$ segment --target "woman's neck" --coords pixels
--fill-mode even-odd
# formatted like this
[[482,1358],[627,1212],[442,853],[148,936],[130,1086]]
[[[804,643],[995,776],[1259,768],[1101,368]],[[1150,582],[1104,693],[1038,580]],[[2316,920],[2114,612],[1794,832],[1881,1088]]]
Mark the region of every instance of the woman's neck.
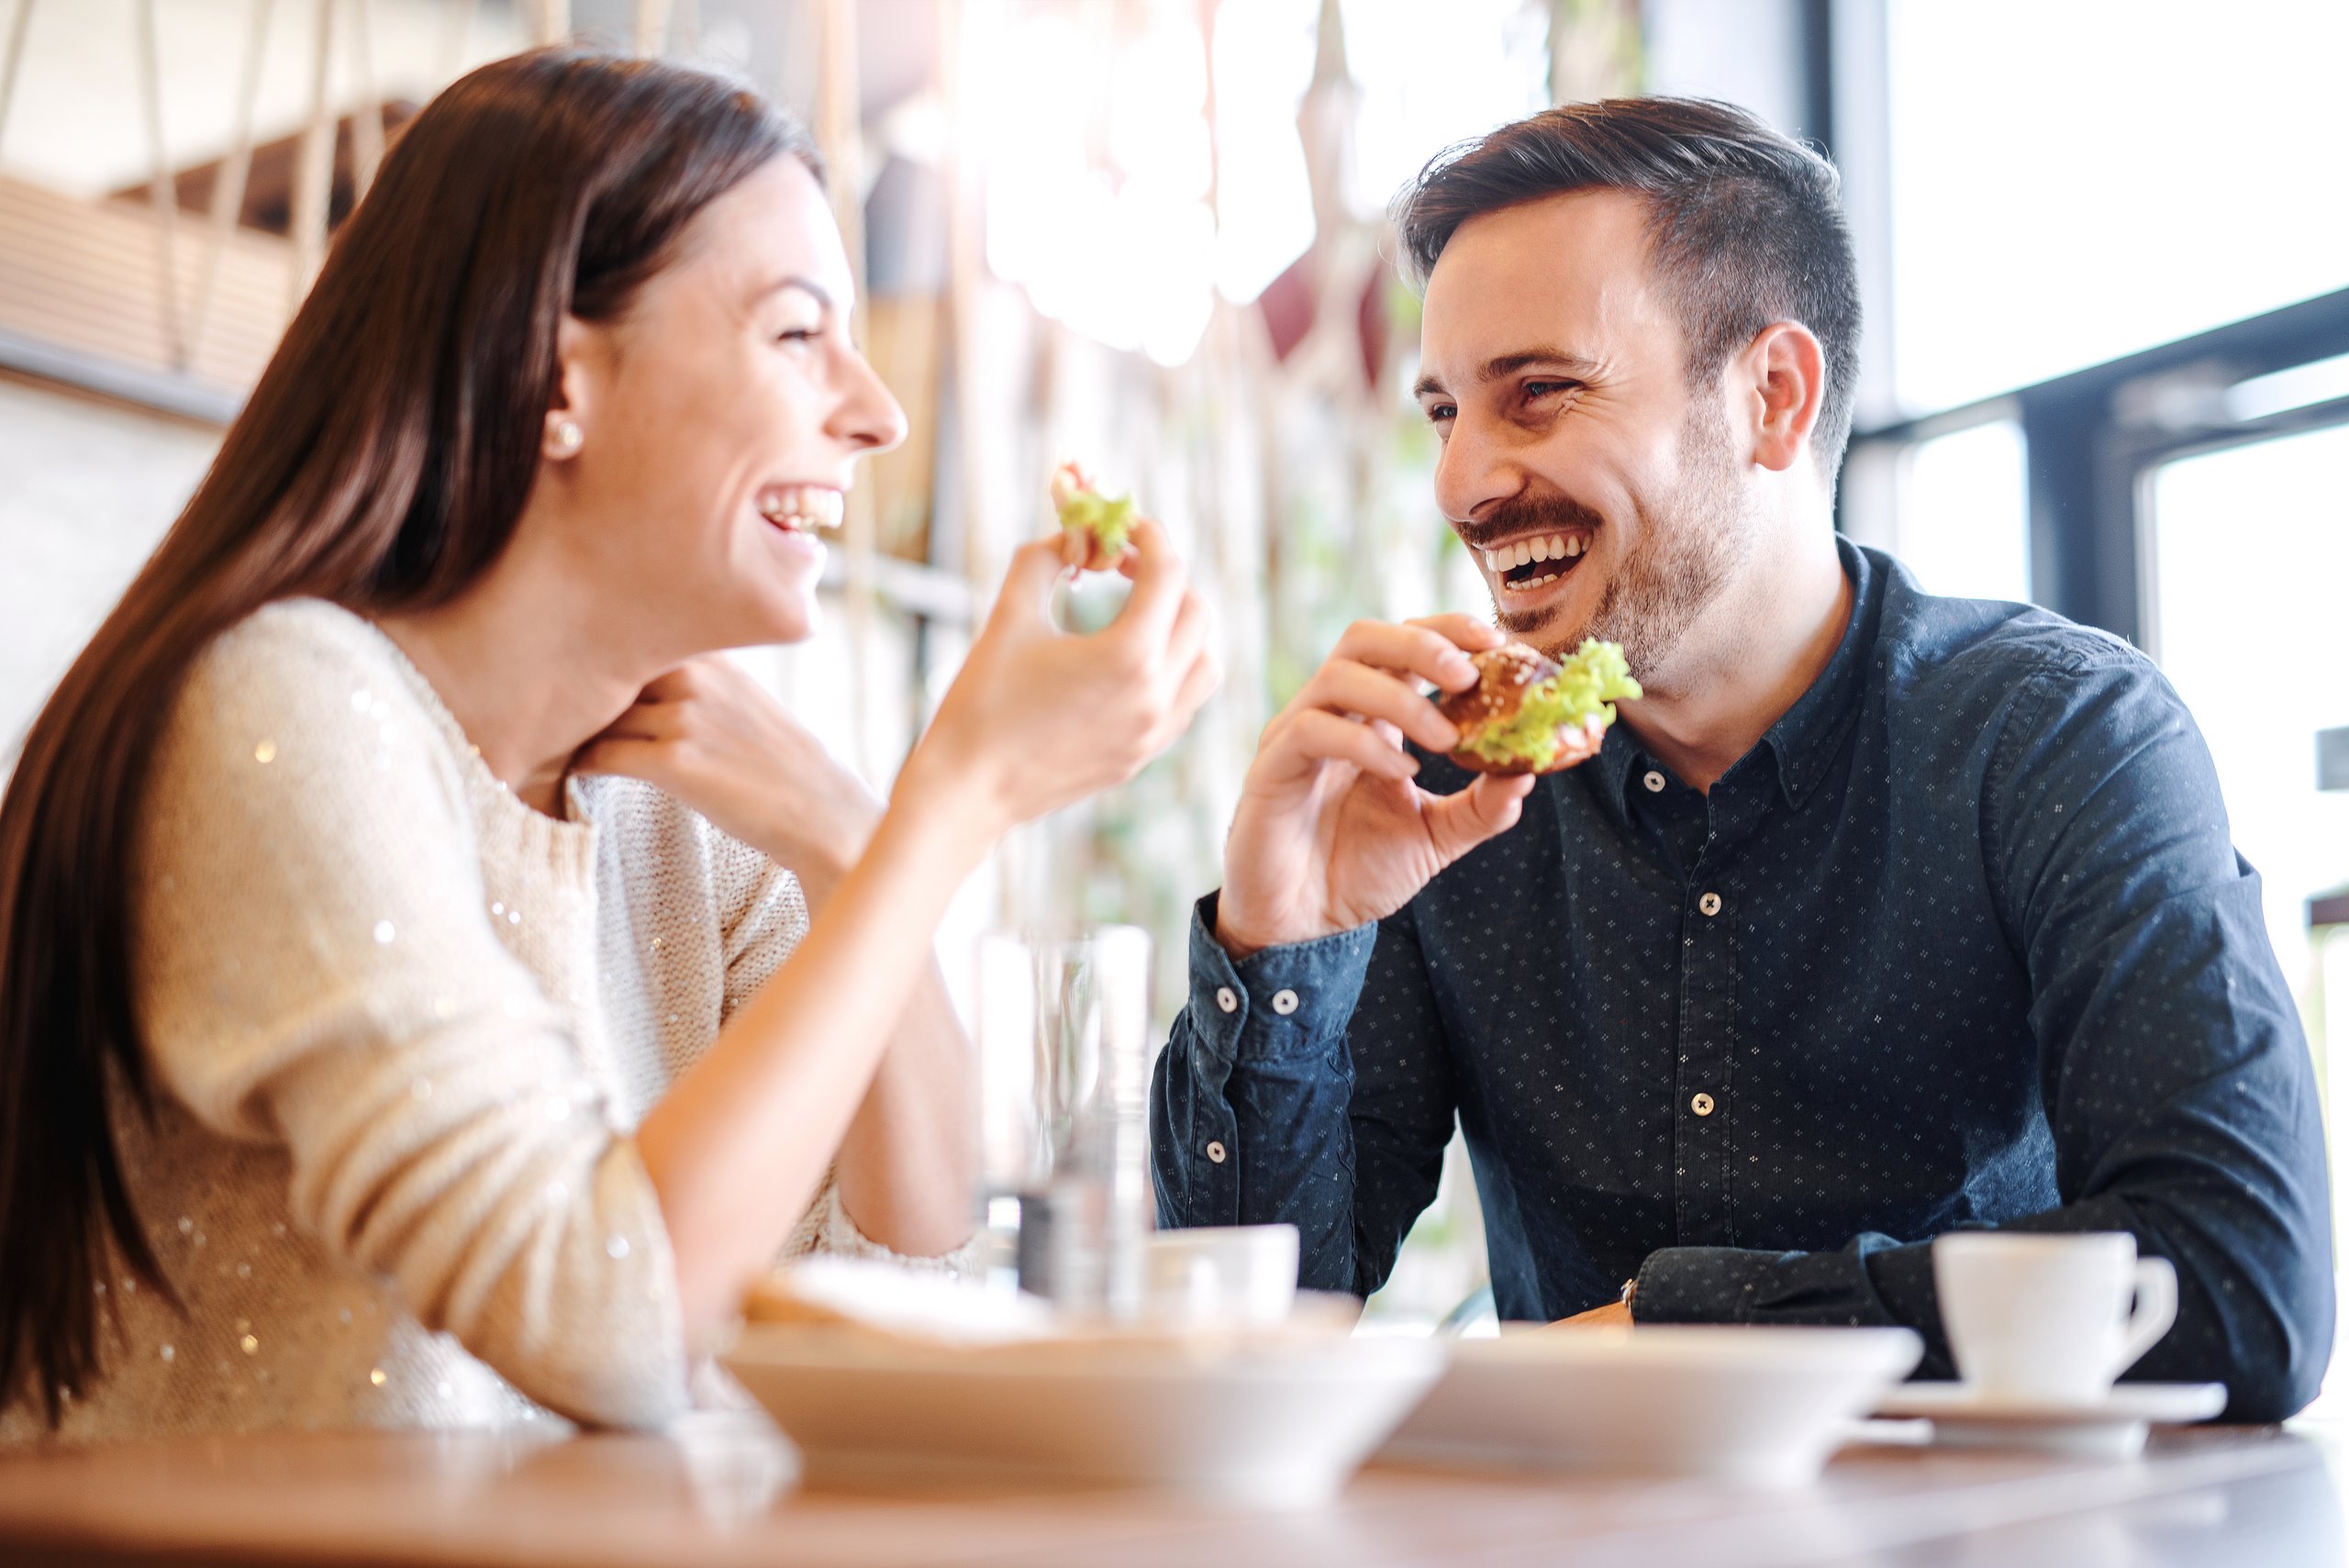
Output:
[[619,717],[666,664],[615,635],[608,609],[554,573],[502,559],[452,603],[424,611],[382,617],[379,626],[429,682],[492,773],[526,804],[551,817],[563,816],[563,787],[573,757],[581,746]]

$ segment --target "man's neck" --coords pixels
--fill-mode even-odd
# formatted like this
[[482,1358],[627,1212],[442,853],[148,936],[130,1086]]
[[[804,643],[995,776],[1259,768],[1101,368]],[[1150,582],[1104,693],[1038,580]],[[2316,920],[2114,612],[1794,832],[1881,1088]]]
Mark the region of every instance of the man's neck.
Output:
[[429,611],[384,617],[379,625],[433,685],[490,770],[527,804],[549,816],[563,816],[562,794],[573,753],[629,707],[644,685],[675,662],[629,646],[611,629],[627,619],[606,614],[584,587],[551,562],[524,563],[512,550],[452,603]]
[[1770,554],[1771,569],[1757,573],[1707,609],[1653,683],[1642,676],[1648,695],[1621,709],[1622,720],[1642,744],[1680,779],[1701,791],[1709,790],[1809,689],[1832,660],[1852,613],[1854,590],[1830,530],[1814,526]]

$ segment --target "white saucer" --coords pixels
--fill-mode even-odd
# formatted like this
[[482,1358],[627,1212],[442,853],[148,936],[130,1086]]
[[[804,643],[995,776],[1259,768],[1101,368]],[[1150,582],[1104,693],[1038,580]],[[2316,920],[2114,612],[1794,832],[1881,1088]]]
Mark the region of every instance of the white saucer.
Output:
[[1877,1403],[1875,1412],[1879,1418],[1932,1419],[1937,1442],[1951,1446],[2029,1448],[2085,1457],[2128,1458],[2143,1449],[2149,1423],[2181,1423],[2205,1419],[2221,1413],[2227,1397],[2224,1384],[2118,1384],[2101,1397],[2081,1402],[1989,1393],[1961,1383],[1907,1383],[1892,1388]]

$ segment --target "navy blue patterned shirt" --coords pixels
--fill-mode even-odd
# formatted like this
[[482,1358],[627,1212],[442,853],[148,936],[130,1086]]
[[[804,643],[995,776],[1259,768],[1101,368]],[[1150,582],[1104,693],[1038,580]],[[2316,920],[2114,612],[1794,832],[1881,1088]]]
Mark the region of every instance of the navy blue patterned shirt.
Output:
[[[1456,1115],[1484,1205],[1495,1297],[1505,1318],[1558,1318],[1610,1301],[1636,1275],[1639,1321],[1912,1325],[1927,1338],[1926,1375],[1952,1375],[1935,1306],[1929,1240],[1954,1228],[2127,1231],[2178,1271],[2179,1320],[2132,1376],[2228,1383],[2232,1419],[2277,1419],[2312,1397],[2327,1361],[2334,1320],[2325,1165],[2311,1060],[2265,930],[2256,876],[2233,851],[2212,762],[2181,701],[2146,658],[2120,640],[2029,606],[1930,597],[1890,557],[1842,544],[1854,605],[1839,649],[1812,688],[1707,793],[1682,784],[1619,724],[1591,762],[1540,781],[1515,828],[1461,859],[1386,921],[1231,962],[1213,938],[1212,895],[1194,918],[1191,995],[1152,1084],[1153,1161],[1162,1224],[1297,1223],[1305,1285],[1368,1294],[1386,1279],[1404,1235],[1431,1197]],[[1423,758],[1427,788],[1456,790],[1468,776],[1441,758]]]

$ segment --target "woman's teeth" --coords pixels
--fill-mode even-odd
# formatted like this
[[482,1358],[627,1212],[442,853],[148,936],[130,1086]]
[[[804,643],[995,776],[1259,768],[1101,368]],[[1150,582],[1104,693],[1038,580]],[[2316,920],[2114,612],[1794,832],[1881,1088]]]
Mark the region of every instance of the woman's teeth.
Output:
[[784,528],[803,531],[839,528],[844,517],[844,494],[839,490],[823,486],[803,485],[775,485],[760,492],[756,509],[770,522]]

